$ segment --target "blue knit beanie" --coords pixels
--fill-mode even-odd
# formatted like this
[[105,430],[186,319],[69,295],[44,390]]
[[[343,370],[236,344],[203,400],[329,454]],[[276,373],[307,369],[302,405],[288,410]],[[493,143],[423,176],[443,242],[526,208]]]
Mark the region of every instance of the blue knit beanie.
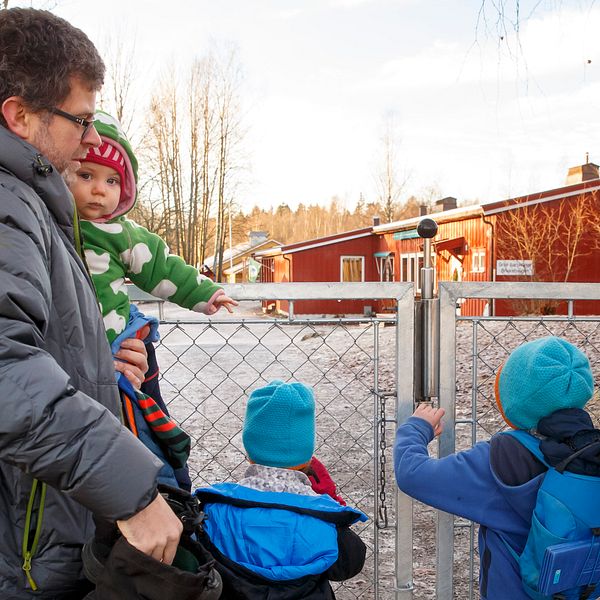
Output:
[[312,390],[300,382],[286,383],[276,380],[266,386],[253,391],[248,400],[243,430],[243,443],[249,459],[255,463],[268,466],[286,468],[301,466],[309,462],[313,456],[315,445],[315,404]]
[[573,408],[583,408],[593,394],[594,383],[589,361],[586,355],[572,344],[561,338],[550,336],[523,344],[513,351],[499,372],[496,379],[496,399],[501,412],[508,424],[517,429],[529,430],[535,428],[541,419],[560,409]]

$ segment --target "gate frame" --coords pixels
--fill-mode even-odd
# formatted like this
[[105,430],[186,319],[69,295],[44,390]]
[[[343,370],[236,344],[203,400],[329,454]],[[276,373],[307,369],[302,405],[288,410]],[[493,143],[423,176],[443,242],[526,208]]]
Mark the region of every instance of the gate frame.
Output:
[[[573,312],[573,300],[600,300],[600,284],[594,283],[528,282],[439,282],[438,292],[439,310],[439,342],[438,346],[439,360],[439,406],[445,409],[445,427],[439,438],[439,458],[454,453],[456,441],[455,420],[456,398],[456,345],[457,301],[462,298],[475,299],[550,299],[567,301],[569,308],[564,320],[575,320]],[[436,545],[436,600],[453,600],[454,516],[437,510]],[[546,319],[556,321],[558,316],[554,315]],[[494,321],[493,315],[489,320]]]
[[[223,284],[224,292],[234,299],[240,301],[284,300],[289,302],[289,312],[284,321],[291,323],[307,320],[302,317],[295,318],[293,307],[295,301],[304,300],[327,299],[371,300],[386,299],[395,301],[395,323],[396,328],[395,345],[395,396],[394,419],[386,419],[386,424],[390,422],[396,424],[404,421],[412,414],[414,407],[414,359],[415,303],[413,282],[359,282],[353,283],[323,282],[297,283],[269,283]],[[395,533],[394,600],[413,600],[413,500],[398,489],[394,481]],[[374,416],[374,474],[377,473],[380,449],[378,442],[381,420]],[[374,575],[374,599],[379,600],[379,591],[377,554],[375,554]],[[375,400],[379,391],[377,378],[378,368],[377,360],[374,356],[374,383],[373,396]],[[374,485],[374,520],[377,512],[377,486]],[[379,529],[374,521],[374,540],[376,549]],[[316,323],[324,321],[335,322],[335,318],[309,319]],[[146,301],[161,300],[150,296]],[[388,451],[393,452],[393,442]],[[351,320],[345,317],[344,322]]]

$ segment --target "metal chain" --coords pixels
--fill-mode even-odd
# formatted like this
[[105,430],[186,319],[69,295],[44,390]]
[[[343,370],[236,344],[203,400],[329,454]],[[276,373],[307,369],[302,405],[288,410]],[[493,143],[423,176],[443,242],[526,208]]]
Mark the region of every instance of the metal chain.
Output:
[[386,452],[387,447],[386,436],[386,398],[385,394],[378,394],[379,404],[379,501],[377,527],[381,529],[387,528],[388,524],[388,518],[386,500],[386,465],[387,461]]

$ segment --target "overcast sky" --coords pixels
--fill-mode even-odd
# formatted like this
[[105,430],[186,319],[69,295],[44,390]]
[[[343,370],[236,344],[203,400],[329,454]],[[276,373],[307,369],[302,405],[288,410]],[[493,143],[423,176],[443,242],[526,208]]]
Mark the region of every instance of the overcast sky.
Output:
[[182,66],[206,51],[210,39],[237,44],[245,76],[244,99],[249,167],[240,202],[244,206],[329,202],[335,194],[352,207],[362,193],[368,201],[374,199],[384,114],[393,112],[398,127],[398,170],[410,177],[403,197],[435,184],[443,195],[486,202],[563,185],[568,167],[583,163],[587,151],[592,161],[600,162],[600,6],[589,0],[521,0],[520,40],[510,25],[506,32],[496,27],[491,9],[486,23],[478,17],[481,0],[109,0],[60,0],[54,11],[85,31],[102,49],[107,31],[116,26],[135,39],[140,85],[153,80],[170,60]]

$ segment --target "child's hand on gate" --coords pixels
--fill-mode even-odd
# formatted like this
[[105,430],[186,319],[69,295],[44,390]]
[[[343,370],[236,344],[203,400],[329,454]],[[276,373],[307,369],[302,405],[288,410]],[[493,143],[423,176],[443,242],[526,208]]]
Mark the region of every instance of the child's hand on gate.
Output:
[[217,312],[221,307],[225,307],[229,313],[233,313],[233,307],[237,306],[240,304],[225,294],[221,294],[215,299],[213,303]]
[[418,405],[413,414],[414,417],[417,417],[422,419],[429,423],[432,427],[434,432],[434,436],[439,436],[443,430],[443,425],[441,421],[445,413],[445,410],[441,408],[436,408],[426,403],[422,403]]

